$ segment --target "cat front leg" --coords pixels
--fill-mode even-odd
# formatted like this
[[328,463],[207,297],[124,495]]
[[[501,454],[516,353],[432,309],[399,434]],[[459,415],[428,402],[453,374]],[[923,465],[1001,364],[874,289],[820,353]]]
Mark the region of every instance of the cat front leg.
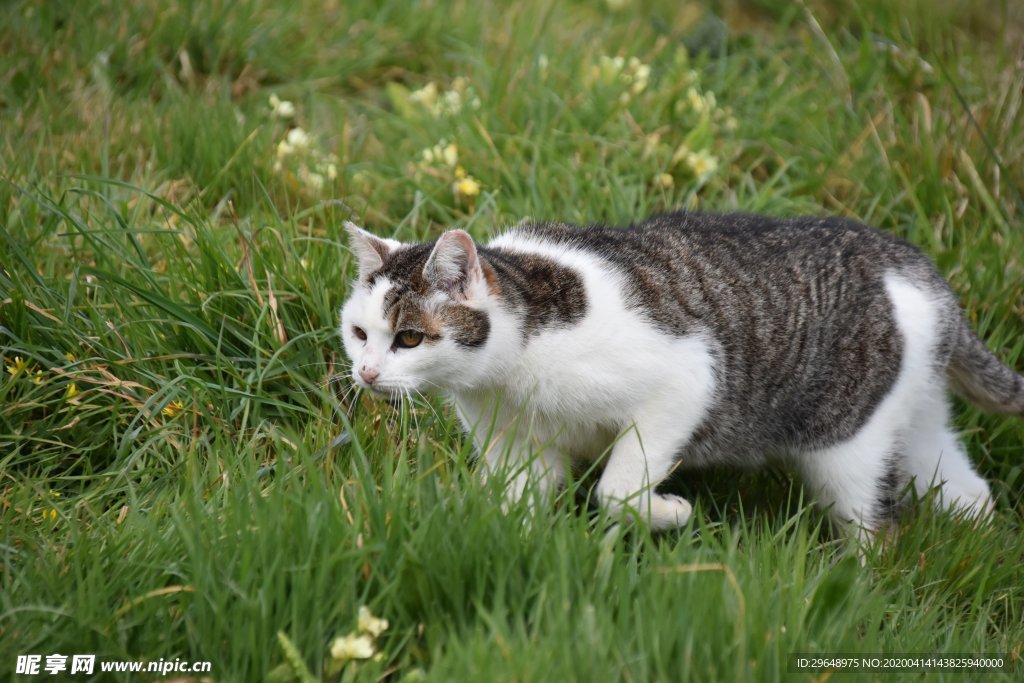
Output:
[[[628,413],[632,418],[624,427],[613,447],[597,488],[598,501],[613,513],[630,508],[655,530],[677,528],[686,524],[692,512],[692,505],[682,497],[656,493],[654,488],[665,479],[675,466],[698,427],[707,416],[715,400],[715,343],[700,334],[675,340],[669,349],[657,349],[653,357],[635,354],[628,376],[634,384],[643,387],[644,399],[631,406]],[[671,364],[658,361],[666,358],[672,359]]]
[[493,477],[503,483],[503,511],[508,512],[510,506],[525,498],[532,509],[550,502],[565,480],[565,459],[552,448],[532,449],[528,440],[499,438],[480,446],[480,472],[485,483]]
[[676,463],[678,455],[692,434],[692,428],[674,414],[654,415],[638,418],[619,438],[612,450],[608,462],[597,487],[597,493],[600,504],[614,513],[627,509],[632,510],[654,530],[678,528],[686,524],[692,513],[691,503],[680,496],[655,493],[655,487],[668,476]]
[[479,459],[478,472],[484,483],[494,480],[500,483],[504,500],[502,507],[505,512],[515,503],[530,494],[529,501],[532,508],[551,500],[565,480],[566,465],[564,456],[551,445],[536,443],[532,436],[531,426],[520,411],[502,410],[491,401],[457,403],[457,411],[467,431],[472,434]]

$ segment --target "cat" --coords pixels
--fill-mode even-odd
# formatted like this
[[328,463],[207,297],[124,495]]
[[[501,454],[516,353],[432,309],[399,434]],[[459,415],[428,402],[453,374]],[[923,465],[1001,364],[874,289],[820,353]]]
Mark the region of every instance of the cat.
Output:
[[894,519],[911,484],[921,494],[936,486],[940,503],[980,518],[989,515],[993,504],[988,485],[975,471],[951,426],[947,387],[986,410],[1024,417],[1024,379],[995,358],[967,325],[954,293],[927,257],[909,243],[850,219],[676,212],[621,228],[526,221],[480,246],[463,230],[448,230],[433,244],[403,244],[346,224],[359,272],[342,311],[340,332],[356,385],[385,397],[432,391],[444,394],[475,441],[484,475],[503,474],[509,502],[522,498],[532,480],[543,497],[559,489],[570,462],[608,456],[595,490],[598,503],[612,513],[637,514],[656,531],[685,525],[693,512],[689,500],[654,490],[674,469],[723,463],[749,466],[777,460],[797,467],[814,497],[842,526],[873,534]]

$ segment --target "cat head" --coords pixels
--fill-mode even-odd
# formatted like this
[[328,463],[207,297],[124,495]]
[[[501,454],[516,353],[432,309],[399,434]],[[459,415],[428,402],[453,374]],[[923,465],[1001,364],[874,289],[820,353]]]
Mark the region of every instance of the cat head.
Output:
[[352,362],[352,377],[357,385],[387,396],[398,396],[409,391],[431,391],[468,388],[486,363],[484,352],[492,335],[492,304],[487,275],[472,238],[462,230],[447,231],[434,244],[405,244],[389,239],[381,239],[347,221],[350,245],[358,263],[358,275],[342,311],[340,332],[347,355]]

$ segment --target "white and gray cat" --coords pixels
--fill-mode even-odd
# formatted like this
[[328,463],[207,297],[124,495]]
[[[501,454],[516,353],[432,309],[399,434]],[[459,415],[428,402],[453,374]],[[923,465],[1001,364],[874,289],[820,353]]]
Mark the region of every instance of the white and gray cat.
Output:
[[387,397],[434,390],[452,402],[480,452],[484,473],[512,472],[505,491],[511,500],[521,497],[532,479],[544,494],[560,487],[569,462],[609,455],[595,492],[601,504],[615,512],[627,506],[659,530],[684,525],[692,513],[689,501],[654,489],[673,469],[720,463],[755,465],[774,459],[793,464],[836,520],[874,531],[894,516],[908,482],[922,493],[937,485],[941,502],[980,516],[992,509],[989,487],[973,468],[950,424],[948,387],[986,410],[1024,417],[1024,379],[997,360],[969,328],[952,291],[927,258],[912,245],[856,222],[834,218],[779,219],[753,215],[672,213],[624,228],[526,222],[479,246],[465,231],[450,230],[431,244],[403,244],[346,224],[360,272],[342,312],[341,334],[357,385]]

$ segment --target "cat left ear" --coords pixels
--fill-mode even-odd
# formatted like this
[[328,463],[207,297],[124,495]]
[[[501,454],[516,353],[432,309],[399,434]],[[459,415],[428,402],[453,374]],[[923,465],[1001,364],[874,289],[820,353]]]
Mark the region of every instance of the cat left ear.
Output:
[[358,258],[359,274],[359,279],[364,280],[383,265],[383,260],[398,245],[394,241],[381,239],[362,229],[350,221],[346,221],[344,226],[350,236],[350,246]]
[[452,230],[443,234],[438,240],[426,262],[423,272],[425,278],[454,297],[462,299],[469,298],[471,286],[483,282],[483,273],[475,245],[470,235],[462,230]]

